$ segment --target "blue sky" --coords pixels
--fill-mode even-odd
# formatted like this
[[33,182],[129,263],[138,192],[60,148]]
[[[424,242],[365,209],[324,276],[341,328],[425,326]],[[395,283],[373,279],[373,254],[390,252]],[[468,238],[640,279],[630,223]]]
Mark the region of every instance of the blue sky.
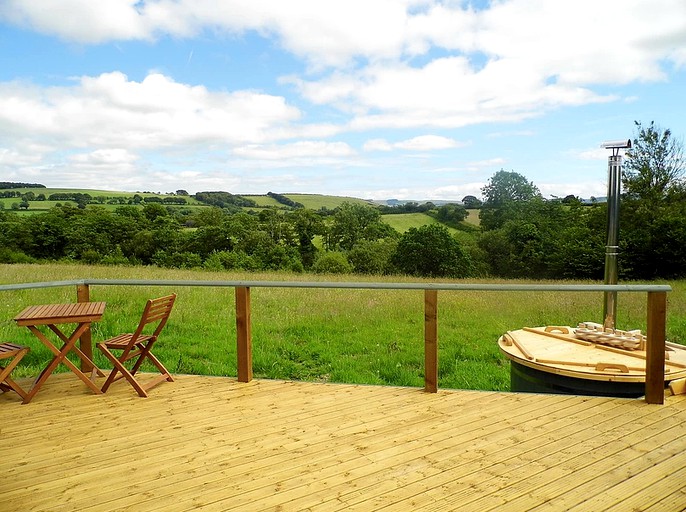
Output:
[[580,0],[565,3],[546,0],[459,1],[407,0],[150,0],[0,0],[0,181],[39,182],[47,186],[138,191],[223,190],[238,194],[319,193],[375,199],[458,200],[467,195],[480,196],[480,188],[500,169],[518,172],[535,183],[546,197],[571,194],[586,197],[606,195],[608,152],[598,147],[603,140],[634,137],[634,120],[669,128],[679,141],[686,135],[686,3],[682,0]]

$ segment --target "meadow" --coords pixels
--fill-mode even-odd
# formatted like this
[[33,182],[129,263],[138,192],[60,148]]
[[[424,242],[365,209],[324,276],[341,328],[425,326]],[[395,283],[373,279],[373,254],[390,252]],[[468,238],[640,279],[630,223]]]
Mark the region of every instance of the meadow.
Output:
[[[403,214],[386,214],[381,216],[382,221],[386,223],[401,234],[406,232],[411,228],[419,228],[425,225],[437,224],[442,225],[437,219],[425,213],[407,213]],[[458,231],[453,228],[447,227],[448,231],[452,234]]]
[[[255,377],[265,378],[423,387],[423,293],[418,290],[381,290],[252,288],[252,312],[253,362]],[[439,388],[509,390],[509,363],[498,351],[496,340],[503,332],[527,326],[566,325],[602,319],[602,293],[544,292],[440,291],[438,295]],[[91,300],[108,302],[104,319],[93,326],[93,342],[134,329],[146,299],[175,292],[179,295],[175,309],[155,352],[173,373],[236,376],[236,359],[234,293],[233,288],[141,286],[91,286]],[[115,267],[62,264],[0,265],[0,284],[88,278],[194,280],[417,282],[434,282],[400,277],[316,276],[303,274],[215,272],[135,267]],[[76,301],[75,286],[0,292],[0,339],[30,345],[31,351],[16,371],[15,376],[36,376],[51,355],[26,329],[17,327],[11,319],[27,305]],[[674,342],[686,342],[686,281],[672,281],[669,295],[667,338]],[[646,295],[641,293],[619,294],[617,326],[624,329],[646,328]],[[96,363],[107,368],[104,358],[97,352]]]

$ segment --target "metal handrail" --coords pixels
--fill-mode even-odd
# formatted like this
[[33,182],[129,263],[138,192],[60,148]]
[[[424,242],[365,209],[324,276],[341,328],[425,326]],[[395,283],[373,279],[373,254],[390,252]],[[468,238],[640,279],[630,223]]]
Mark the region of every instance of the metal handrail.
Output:
[[128,279],[78,279],[72,280],[26,283],[0,285],[0,291],[84,285],[115,286],[153,286],[206,287],[293,288],[370,289],[478,291],[549,291],[572,292],[669,292],[673,289],[668,285],[627,284],[623,285],[563,284],[523,284],[451,283],[420,283],[416,282],[396,283],[348,281],[336,282],[288,281],[218,280],[150,280]]
[[[78,302],[89,302],[89,286],[163,286],[186,287],[234,287],[236,296],[236,314],[238,381],[247,382],[252,379],[252,355],[250,288],[315,288],[350,289],[424,290],[425,301],[425,390],[436,393],[438,380],[437,297],[438,290],[453,291],[466,291],[601,292],[642,292],[648,295],[646,370],[646,402],[658,404],[664,403],[664,375],[666,320],[666,293],[673,290],[670,285],[606,284],[601,285],[583,284],[572,285],[546,284],[429,283],[332,282],[282,281],[255,281],[247,280],[225,281],[201,280],[149,280],[127,279],[78,279],[62,281],[23,283],[0,285],[0,291],[5,291],[70,286],[76,286]],[[82,350],[90,350],[90,332],[82,338]]]

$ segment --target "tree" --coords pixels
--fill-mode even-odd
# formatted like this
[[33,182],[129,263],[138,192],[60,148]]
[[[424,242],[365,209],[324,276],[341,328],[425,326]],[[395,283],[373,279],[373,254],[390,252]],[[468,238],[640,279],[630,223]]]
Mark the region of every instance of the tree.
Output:
[[463,251],[459,243],[450,234],[444,226],[436,224],[422,226],[418,228],[410,228],[400,239],[393,257],[392,261],[400,271],[410,275],[424,277],[453,277],[457,278],[470,276],[471,267],[469,259]]
[[466,210],[463,206],[450,203],[437,208],[436,218],[443,223],[455,226],[466,219],[468,214]]
[[[532,278],[559,277],[553,272],[564,265],[555,259],[560,247],[560,238],[563,232],[580,218],[581,206],[566,207],[559,202],[545,201],[541,196],[525,202],[513,202],[507,203],[497,211],[501,225],[484,231],[479,240],[479,245],[493,274],[502,277],[513,278],[517,277]],[[580,239],[568,241],[572,246],[576,243],[582,245],[587,241]],[[551,265],[555,260],[557,267]]]
[[503,226],[508,219],[507,209],[513,205],[524,203],[540,196],[540,191],[533,183],[528,181],[524,176],[513,171],[509,172],[500,169],[482,189],[484,200],[480,213],[481,227],[485,230],[496,229]]
[[683,177],[685,170],[685,165],[682,143],[674,139],[669,129],[664,130],[657,126],[652,121],[646,129],[640,122],[635,121],[637,134],[633,141],[632,148],[627,150],[622,179],[625,191],[628,195],[651,201],[659,201],[665,198],[671,193],[683,187]]
[[508,172],[501,169],[493,176],[489,180],[488,184],[481,189],[484,199],[484,205],[493,206],[501,205],[507,202],[516,201],[528,201],[540,195],[540,191],[533,183],[528,181],[524,176],[513,171]]
[[297,239],[298,248],[302,262],[305,268],[311,267],[315,260],[317,249],[313,242],[314,236],[324,233],[324,224],[320,216],[312,210],[308,209],[297,209],[287,217],[292,223]]
[[390,225],[382,222],[379,210],[362,204],[344,202],[335,211],[332,224],[329,230],[327,243],[329,250],[349,250],[360,240],[376,240],[394,236],[395,232]]
[[472,209],[480,208],[482,204],[482,201],[472,195],[468,195],[464,197],[463,196],[462,202],[465,208]]

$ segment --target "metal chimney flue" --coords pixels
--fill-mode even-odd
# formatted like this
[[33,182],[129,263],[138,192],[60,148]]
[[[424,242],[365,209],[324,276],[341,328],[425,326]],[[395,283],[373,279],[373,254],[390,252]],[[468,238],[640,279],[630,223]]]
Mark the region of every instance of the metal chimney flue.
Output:
[[[604,280],[605,284],[613,285],[618,283],[619,224],[619,211],[621,188],[621,173],[622,157],[619,150],[631,148],[631,139],[604,142],[601,147],[612,150],[612,154],[608,159],[607,227],[607,240],[605,258],[605,269]],[[604,292],[604,301],[603,324],[605,328],[615,329],[617,305],[617,292]]]

